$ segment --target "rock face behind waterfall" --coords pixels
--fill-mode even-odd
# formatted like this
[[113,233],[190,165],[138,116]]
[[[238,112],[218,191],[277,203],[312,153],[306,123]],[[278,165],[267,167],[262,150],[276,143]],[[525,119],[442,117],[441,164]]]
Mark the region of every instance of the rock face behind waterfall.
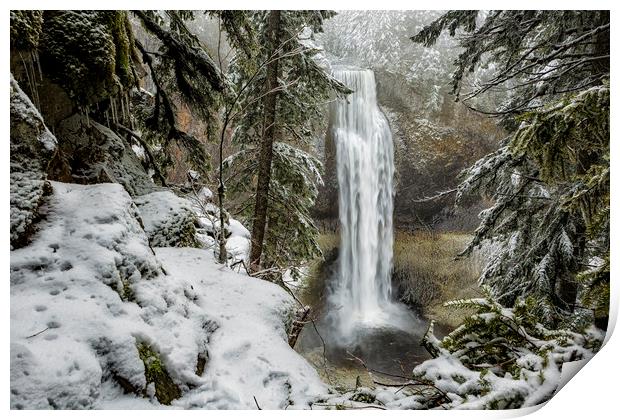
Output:
[[372,71],[346,68],[334,69],[334,76],[355,91],[345,100],[340,100],[333,104],[330,117],[331,135],[336,146],[341,240],[339,275],[331,299],[336,311],[341,334],[346,336],[351,334],[357,323],[374,322],[381,318],[387,305],[391,302],[390,272],[391,268],[393,234],[392,229],[394,161],[392,139],[387,121],[377,106],[374,75]]

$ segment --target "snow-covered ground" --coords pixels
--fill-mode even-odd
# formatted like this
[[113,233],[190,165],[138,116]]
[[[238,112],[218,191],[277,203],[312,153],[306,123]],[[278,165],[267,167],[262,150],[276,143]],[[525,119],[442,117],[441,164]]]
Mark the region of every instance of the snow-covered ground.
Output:
[[[421,391],[381,386],[336,392],[320,380],[316,370],[287,344],[287,329],[296,308],[294,299],[276,284],[237,273],[215,262],[213,249],[153,247],[148,243],[159,228],[148,218],[177,217],[185,202],[163,194],[150,194],[139,209],[120,184],[77,185],[51,182],[53,192],[39,211],[42,218],[29,245],[11,251],[10,391],[12,408],[108,408],[118,409],[179,408],[262,409],[378,407],[385,408],[425,408],[428,401]],[[450,397],[450,408],[483,408],[498,400],[521,397],[526,405],[535,404],[554,391],[559,378],[561,362],[578,350],[591,357],[581,346],[569,346],[554,353],[547,366],[539,355],[526,354],[518,361],[526,370],[520,377],[496,376],[467,370],[455,356],[447,354],[420,364],[413,373],[430,380]],[[249,235],[241,224],[230,223],[231,238]],[[491,392],[470,398],[468,389],[477,389],[491,383]],[[544,371],[545,383],[540,385],[538,372]]]
[[[196,236],[204,248],[216,250],[217,246],[216,238],[220,230],[219,209],[213,202],[214,195],[207,187],[203,187],[194,194],[188,195],[188,199],[197,218],[198,227]],[[247,264],[250,252],[250,233],[246,227],[240,222],[232,217],[228,217],[228,224],[224,225],[227,233],[226,244],[227,255],[230,267],[237,262],[242,261]],[[236,264],[236,272],[242,272],[242,267],[238,264]]]
[[[162,407],[155,399],[154,384],[147,384],[144,365],[137,347],[144,344],[157,354],[166,371],[183,395],[172,402],[174,408],[256,408],[256,401],[263,408],[305,407],[327,391],[314,369],[287,344],[286,325],[294,307],[294,300],[278,286],[265,281],[238,274],[216,263],[211,249],[181,248],[150,248],[146,234],[140,225],[138,208],[119,184],[78,185],[53,182],[53,194],[42,210],[44,217],[31,244],[11,252],[11,407],[16,408],[137,408]],[[197,375],[199,355],[207,359],[204,373]],[[135,390],[139,395],[124,393],[119,383]]]

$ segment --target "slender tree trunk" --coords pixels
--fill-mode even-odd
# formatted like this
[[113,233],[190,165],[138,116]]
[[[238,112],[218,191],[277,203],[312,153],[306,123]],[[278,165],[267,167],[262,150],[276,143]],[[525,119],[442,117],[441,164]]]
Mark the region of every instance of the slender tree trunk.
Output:
[[[266,227],[269,187],[270,181],[274,139],[276,132],[276,120],[277,94],[275,90],[278,86],[279,60],[275,57],[266,67],[266,94],[263,100],[264,110],[263,136],[260,150],[258,174],[251,241],[250,268],[253,272],[259,269]],[[269,45],[268,56],[272,56],[279,46],[280,40],[280,11],[274,10],[269,12],[267,27],[267,37]]]

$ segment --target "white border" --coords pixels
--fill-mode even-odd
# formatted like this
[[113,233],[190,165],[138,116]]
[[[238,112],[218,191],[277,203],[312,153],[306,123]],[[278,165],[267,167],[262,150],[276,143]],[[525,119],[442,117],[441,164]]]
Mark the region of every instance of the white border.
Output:
[[[2,167],[4,181],[1,185],[4,204],[0,209],[4,222],[0,237],[9,238],[9,208],[8,204],[9,176],[9,154],[8,147],[9,115],[8,102],[9,48],[8,13],[9,9],[78,9],[82,8],[101,9],[163,9],[167,8],[184,9],[379,9],[491,9],[500,7],[507,9],[612,9],[612,80],[617,80],[618,54],[616,46],[616,3],[609,1],[539,0],[505,1],[469,1],[465,2],[440,0],[432,1],[397,0],[365,1],[327,1],[323,0],[305,1],[264,0],[176,1],[127,1],[109,0],[105,2],[89,3],[83,1],[40,1],[24,0],[6,2],[5,23],[2,46],[3,50],[2,72],[7,79],[2,89],[5,93],[2,105],[2,126],[4,134],[5,159]],[[335,416],[352,418],[386,416],[404,418],[418,417],[465,418],[471,419],[490,418],[512,418],[529,413],[532,419],[566,418],[610,418],[616,409],[617,384],[620,379],[620,361],[616,359],[620,353],[620,342],[616,335],[608,335],[606,345],[567,385],[542,408],[527,409],[511,411],[452,411],[448,412],[432,411],[376,411],[341,411],[323,412],[322,416]],[[282,418],[286,416],[317,416],[312,412],[298,412],[294,414],[284,411],[254,412],[227,411],[211,412],[197,411],[189,412],[151,411],[144,413],[126,411],[54,412],[27,412],[10,411],[10,418],[81,418],[85,415],[100,418],[135,418],[141,416],[160,419],[171,415],[189,418],[229,418],[263,416],[271,418]],[[2,298],[6,301],[2,307],[4,344],[2,348],[2,380],[3,411],[9,411],[9,385],[10,380],[9,357],[9,331],[10,305],[9,280],[7,275],[2,282]],[[610,331],[614,328],[617,320],[619,289],[616,278],[612,281],[612,293]],[[612,168],[612,214],[618,209],[618,178]],[[612,221],[612,261],[618,261],[618,230]],[[1,259],[3,273],[9,274],[9,244],[6,238]],[[611,146],[613,163],[618,157],[618,138],[612,134]],[[617,114],[616,97],[612,101],[612,117]],[[612,133],[616,125],[612,118]],[[612,87],[612,97],[616,93]]]

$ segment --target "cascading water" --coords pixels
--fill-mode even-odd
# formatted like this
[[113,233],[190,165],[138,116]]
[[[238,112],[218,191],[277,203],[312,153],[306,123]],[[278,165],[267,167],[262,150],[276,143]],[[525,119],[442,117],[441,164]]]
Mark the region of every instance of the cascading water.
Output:
[[330,288],[327,309],[312,328],[304,328],[297,349],[312,360],[319,355],[326,356],[331,364],[351,369],[351,353],[364,360],[367,365],[389,374],[400,375],[403,369],[410,370],[429,356],[421,344],[421,339],[428,325],[405,306],[394,299],[391,292],[391,277],[393,242],[393,228],[392,224],[394,160],[392,139],[387,121],[377,105],[374,75],[372,71],[345,67],[336,67],[332,75],[355,91],[345,99],[335,101],[330,108],[330,134],[336,146],[337,174],[339,189],[340,233],[341,239],[337,274],[329,279]]
[[347,339],[353,338],[358,327],[383,325],[390,322],[389,315],[397,305],[391,298],[391,274],[393,243],[393,229],[392,225],[394,160],[392,139],[388,123],[377,104],[374,74],[371,70],[336,68],[332,74],[355,92],[332,105],[330,118],[333,138],[336,146],[341,241],[339,263],[339,274],[329,301],[334,309],[333,320],[342,338]]

